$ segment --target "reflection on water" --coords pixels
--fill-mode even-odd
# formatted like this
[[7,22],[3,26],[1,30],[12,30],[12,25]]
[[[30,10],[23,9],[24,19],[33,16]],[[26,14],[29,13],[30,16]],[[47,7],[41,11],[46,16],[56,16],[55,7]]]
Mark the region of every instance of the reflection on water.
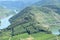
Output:
[[10,24],[9,20],[13,15],[10,16],[3,19],[1,19],[1,24],[0,29],[2,29],[8,27]]

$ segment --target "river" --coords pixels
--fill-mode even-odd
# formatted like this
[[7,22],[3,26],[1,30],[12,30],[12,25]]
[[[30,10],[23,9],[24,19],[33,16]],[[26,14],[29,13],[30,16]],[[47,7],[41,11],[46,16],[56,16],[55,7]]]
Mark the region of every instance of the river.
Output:
[[1,19],[1,24],[0,29],[2,29],[8,27],[10,24],[9,19],[14,15],[11,15],[5,18]]

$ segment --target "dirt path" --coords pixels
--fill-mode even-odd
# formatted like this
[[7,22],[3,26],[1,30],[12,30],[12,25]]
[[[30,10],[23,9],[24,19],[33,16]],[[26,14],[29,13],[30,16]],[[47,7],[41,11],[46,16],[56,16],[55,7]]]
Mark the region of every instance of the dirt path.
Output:
[[31,35],[30,37],[25,40],[34,40],[34,39]]

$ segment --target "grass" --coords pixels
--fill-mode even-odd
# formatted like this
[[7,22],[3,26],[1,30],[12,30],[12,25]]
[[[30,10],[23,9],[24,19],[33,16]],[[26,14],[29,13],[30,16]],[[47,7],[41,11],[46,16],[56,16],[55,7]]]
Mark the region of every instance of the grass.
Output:
[[[56,40],[56,37],[55,36],[51,34],[41,33],[37,33],[35,34],[31,34],[31,35],[34,39],[35,40]],[[29,36],[26,32],[25,34],[22,34],[11,37],[7,36],[4,36],[0,37],[0,40],[10,40],[8,39],[13,40],[18,40],[22,39],[27,40],[25,39],[29,38],[30,34]],[[60,40],[60,35],[59,38]]]

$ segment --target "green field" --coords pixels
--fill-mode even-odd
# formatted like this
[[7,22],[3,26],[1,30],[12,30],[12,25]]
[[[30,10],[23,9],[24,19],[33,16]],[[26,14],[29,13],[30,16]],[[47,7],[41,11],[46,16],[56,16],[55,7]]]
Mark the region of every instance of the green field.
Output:
[[[45,34],[47,33],[39,32],[41,33],[37,33],[29,35],[27,33],[14,36],[13,37],[5,36],[0,37],[0,40],[30,40],[28,39],[33,40],[58,40],[55,38],[57,37],[51,34]],[[60,40],[60,36],[58,36],[59,38]]]

